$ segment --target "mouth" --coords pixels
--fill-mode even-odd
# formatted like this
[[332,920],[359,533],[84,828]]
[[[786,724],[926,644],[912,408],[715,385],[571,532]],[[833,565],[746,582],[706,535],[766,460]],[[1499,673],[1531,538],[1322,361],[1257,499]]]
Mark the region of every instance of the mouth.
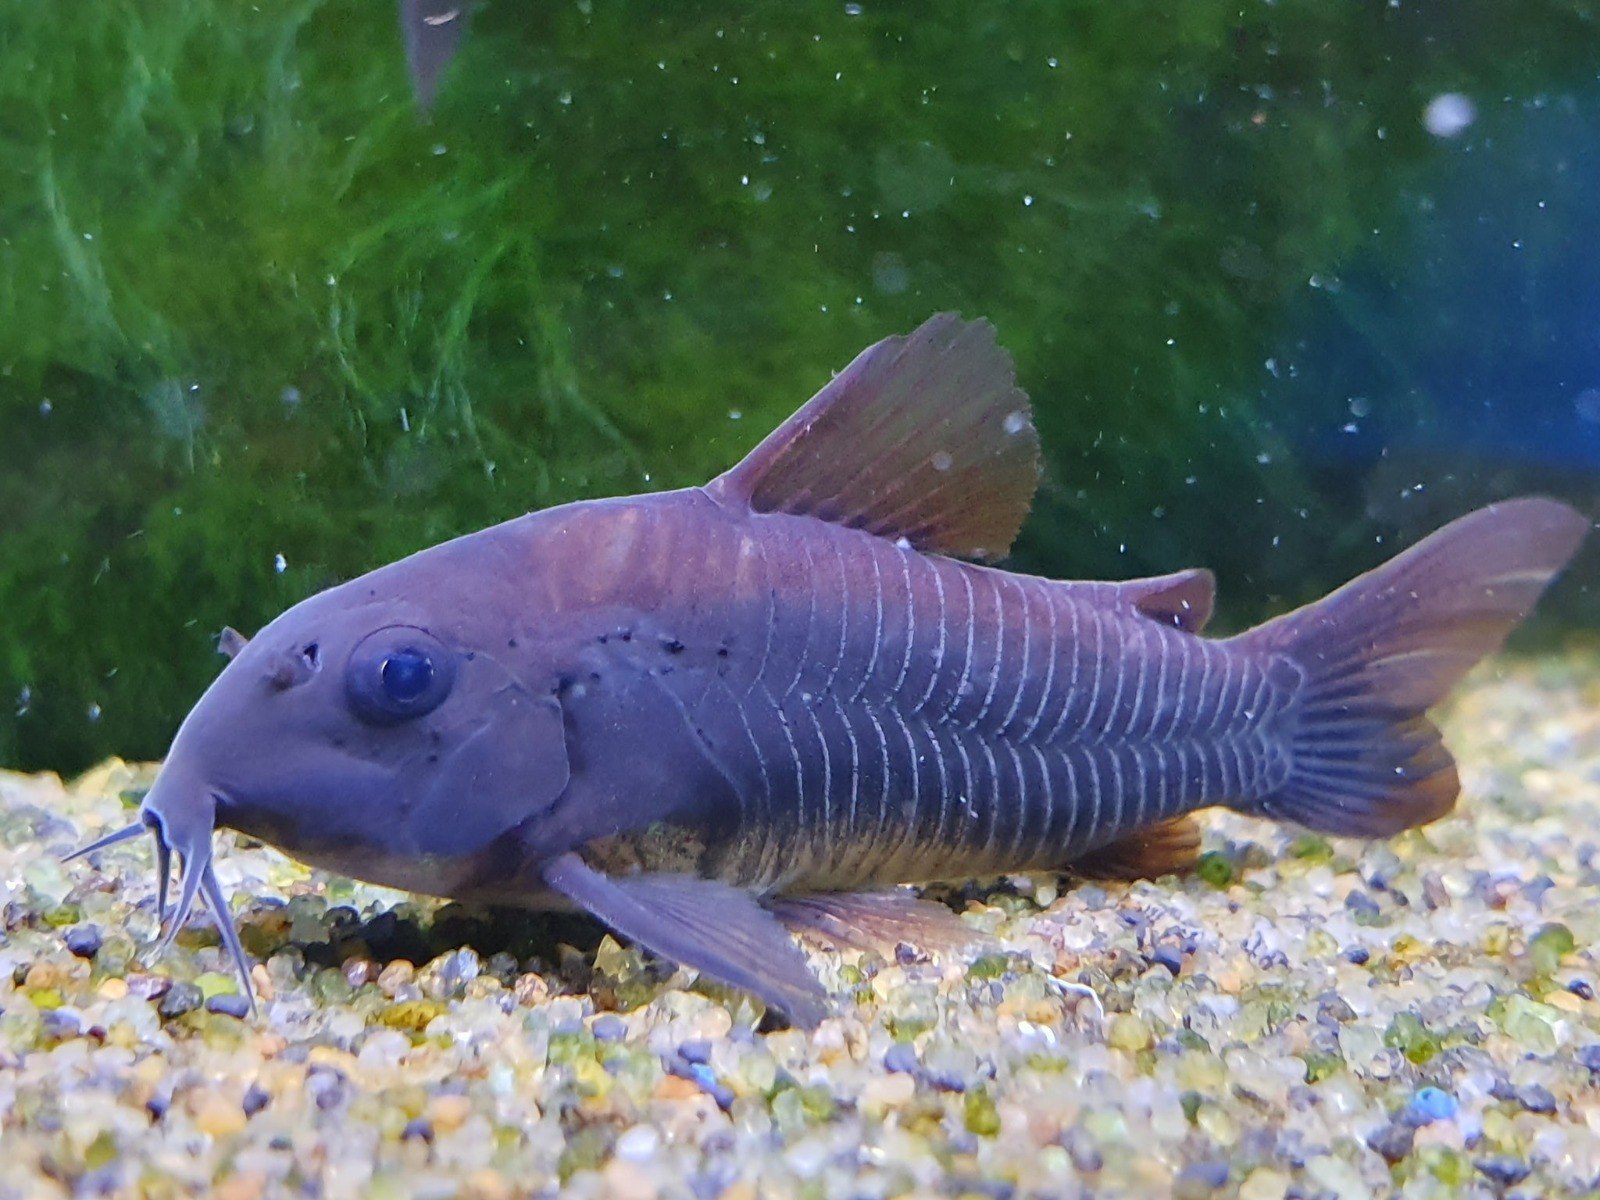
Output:
[[[218,797],[206,790],[186,795],[176,804],[169,802],[159,779],[141,806],[139,821],[74,851],[64,861],[73,860],[150,832],[156,843],[157,913],[163,931],[151,951],[151,958],[160,957],[188,921],[198,898],[203,895],[227,951],[240,978],[241,988],[253,1015],[257,1012],[250,974],[250,961],[245,953],[212,862],[212,842]],[[169,913],[168,900],[174,853],[180,864],[177,901]]]

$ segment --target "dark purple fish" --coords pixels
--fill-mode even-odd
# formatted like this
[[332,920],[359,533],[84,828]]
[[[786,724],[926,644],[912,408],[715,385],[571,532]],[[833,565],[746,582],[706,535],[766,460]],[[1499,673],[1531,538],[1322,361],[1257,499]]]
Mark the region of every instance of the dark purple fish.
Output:
[[531,905],[574,904],[655,952],[749,990],[808,1026],[826,1015],[825,995],[786,929],[806,926],[843,941],[938,932],[919,902],[887,885],[1038,870],[1110,875],[1157,873],[1191,863],[1199,841],[1190,813],[1215,804],[1336,834],[1382,836],[1444,816],[1458,795],[1456,768],[1426,712],[1523,617],[1587,532],[1587,519],[1550,499],[1519,499],[1474,512],[1320,601],[1228,640],[1199,636],[1212,607],[1212,576],[1200,569],[1130,582],[1059,582],[962,562],[1003,556],[1031,504],[1039,455],[1028,403],[990,326],[944,315],[870,348],[732,470],[702,488],[555,507],[423,551],[295,605],[248,642],[229,634],[233,659],[186,719],[140,815],[159,845],[163,898],[170,851],[184,860],[172,930],[203,891],[236,960],[245,963],[210,862],[213,828],[228,825],[332,870],[428,894]]
[[442,75],[456,54],[468,20],[467,0],[399,0],[398,15],[404,39],[406,59],[416,105],[423,114],[431,112]]

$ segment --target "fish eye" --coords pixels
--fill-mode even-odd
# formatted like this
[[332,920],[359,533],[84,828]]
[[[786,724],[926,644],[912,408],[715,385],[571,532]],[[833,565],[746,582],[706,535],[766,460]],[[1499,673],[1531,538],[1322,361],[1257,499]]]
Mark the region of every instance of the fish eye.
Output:
[[346,696],[357,717],[372,725],[393,725],[419,717],[434,710],[449,695],[454,681],[456,656],[449,648],[424,630],[409,626],[390,626],[370,634],[359,643],[351,655],[346,670]]
[[385,659],[380,668],[382,686],[388,698],[398,705],[412,705],[425,694],[433,678],[434,670],[431,659],[422,652],[408,647]]

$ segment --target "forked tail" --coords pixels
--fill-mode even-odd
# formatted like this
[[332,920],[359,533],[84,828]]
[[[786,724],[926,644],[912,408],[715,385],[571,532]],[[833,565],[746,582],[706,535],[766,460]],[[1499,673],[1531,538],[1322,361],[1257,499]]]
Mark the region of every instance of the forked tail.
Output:
[[1241,805],[1250,811],[1338,835],[1383,836],[1437,819],[1452,809],[1459,787],[1455,762],[1427,714],[1475,663],[1498,648],[1577,549],[1589,527],[1588,519],[1561,503],[1539,497],[1497,503],[1458,519],[1402,554],[1313,603],[1232,639],[1241,651],[1289,657],[1306,676],[1298,702],[1287,716],[1290,774],[1281,788]]

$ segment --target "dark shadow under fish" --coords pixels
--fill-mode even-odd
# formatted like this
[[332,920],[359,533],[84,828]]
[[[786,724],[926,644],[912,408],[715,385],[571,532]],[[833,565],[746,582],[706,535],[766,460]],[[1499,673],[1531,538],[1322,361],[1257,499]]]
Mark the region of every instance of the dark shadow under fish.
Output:
[[[171,938],[203,893],[241,970],[245,965],[209,852],[214,826],[245,831],[308,862],[386,885],[468,900],[579,907],[653,951],[746,989],[810,1026],[828,1013],[827,999],[789,928],[817,931],[839,943],[954,939],[954,918],[890,885],[1069,868],[1083,875],[1158,874],[1191,863],[1200,844],[1191,813],[1220,805],[1330,833],[1380,837],[1439,818],[1452,809],[1459,788],[1453,760],[1425,713],[1482,657],[1498,648],[1585,536],[1589,522],[1566,505],[1536,498],[1512,500],[1466,516],[1319,601],[1233,638],[1203,638],[1213,580],[1202,570],[1127,582],[1061,582],[974,565],[1005,554],[1030,506],[1038,475],[1038,444],[1026,399],[992,328],[942,314],[909,335],[873,345],[724,476],[703,487],[547,509],[430,549],[296,604],[252,638],[223,637],[232,661],[186,718],[153,789],[145,796],[141,826],[154,830],[161,855],[163,913]],[[179,897],[165,913],[166,854],[182,859]]]

